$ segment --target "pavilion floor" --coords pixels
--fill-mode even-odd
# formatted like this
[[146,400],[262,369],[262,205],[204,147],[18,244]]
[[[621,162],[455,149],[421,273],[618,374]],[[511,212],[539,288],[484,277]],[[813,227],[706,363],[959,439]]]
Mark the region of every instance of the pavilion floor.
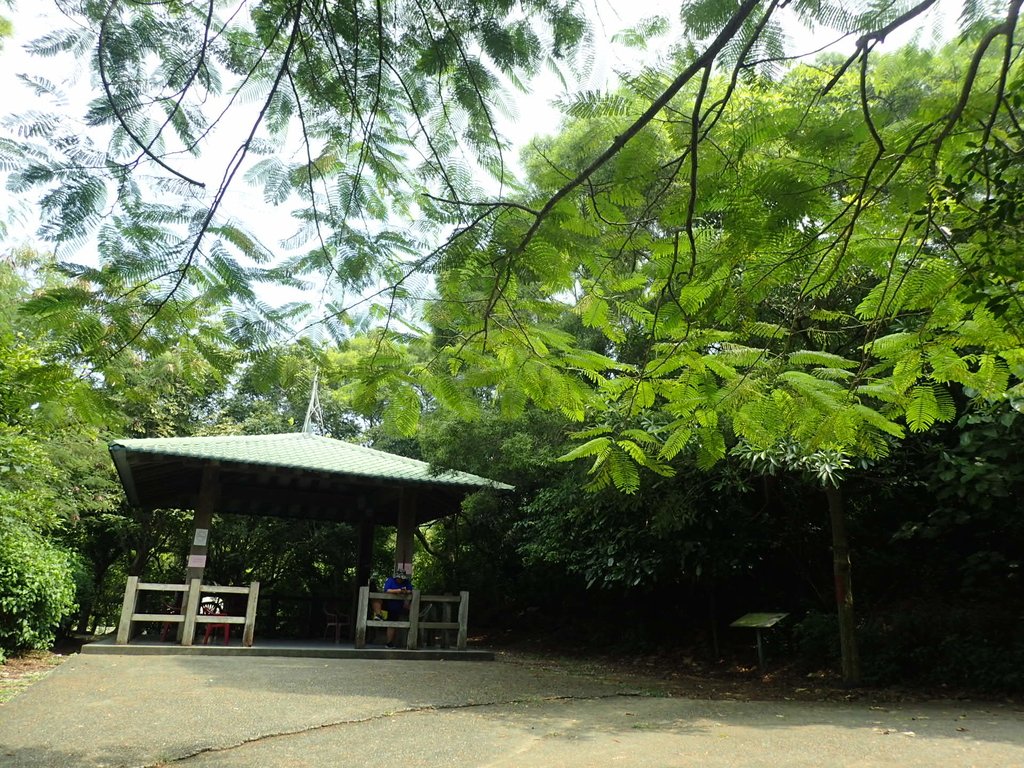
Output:
[[494,651],[474,649],[460,650],[431,647],[412,650],[401,648],[388,648],[382,645],[370,645],[357,650],[352,643],[336,643],[326,640],[261,640],[257,638],[251,647],[244,647],[238,638],[233,638],[227,646],[217,643],[182,646],[175,643],[144,638],[136,638],[126,645],[115,645],[113,636],[109,635],[83,646],[81,652],[85,654],[228,656],[256,657],[261,656],[348,659],[376,659],[494,661]]

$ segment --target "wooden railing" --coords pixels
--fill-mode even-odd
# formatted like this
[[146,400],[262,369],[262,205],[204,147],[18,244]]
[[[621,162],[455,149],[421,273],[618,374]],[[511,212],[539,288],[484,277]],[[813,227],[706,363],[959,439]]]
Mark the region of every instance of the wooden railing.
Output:
[[[180,636],[182,645],[188,646],[192,645],[197,624],[232,624],[243,625],[242,643],[249,648],[253,644],[256,610],[259,593],[259,582],[253,582],[248,586],[204,586],[199,579],[192,579],[188,584],[142,583],[137,576],[128,577],[116,640],[117,644],[125,645],[130,641],[132,624],[136,622],[155,622],[184,624]],[[184,610],[176,613],[136,613],[138,597],[141,591],[184,593]],[[244,616],[220,614],[199,614],[202,595],[225,595],[229,594],[247,595],[247,608]]]
[[[368,585],[360,587],[357,602],[355,648],[365,648],[367,628],[391,628],[408,630],[406,646],[411,651],[418,647],[420,632],[426,630],[458,631],[456,646],[459,650],[465,650],[468,636],[468,614],[469,592],[464,590],[457,595],[424,595],[418,590],[413,590],[407,595],[383,592],[370,592]],[[370,599],[386,601],[407,600],[410,604],[408,621],[376,620],[368,617]],[[442,604],[442,621],[421,620],[421,608],[432,603]],[[458,611],[458,621],[450,621],[452,607],[457,604]]]

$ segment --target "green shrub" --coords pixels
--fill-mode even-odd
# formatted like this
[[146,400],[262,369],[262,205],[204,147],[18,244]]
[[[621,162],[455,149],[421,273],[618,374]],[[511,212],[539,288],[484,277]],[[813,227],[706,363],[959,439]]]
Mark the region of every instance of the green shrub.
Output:
[[825,668],[838,666],[840,658],[839,630],[835,615],[811,610],[801,619],[794,624],[791,631],[793,646],[799,659],[807,668]]
[[[949,604],[921,600],[884,611],[880,610],[861,619],[857,632],[864,681],[868,686],[908,685],[996,692],[1019,692],[1024,689],[1024,623],[1015,612],[998,603]],[[834,614],[811,612],[793,627],[795,649],[802,663],[810,667],[839,667],[838,629]]]
[[998,603],[947,604],[922,601],[870,617],[861,629],[861,651],[866,682],[883,685],[896,683],[993,691],[1021,691],[1024,686],[1024,632],[1016,615]]
[[74,610],[75,587],[72,555],[46,539],[22,523],[8,518],[0,518],[0,651],[8,654],[27,649],[43,649],[52,645],[59,623]]

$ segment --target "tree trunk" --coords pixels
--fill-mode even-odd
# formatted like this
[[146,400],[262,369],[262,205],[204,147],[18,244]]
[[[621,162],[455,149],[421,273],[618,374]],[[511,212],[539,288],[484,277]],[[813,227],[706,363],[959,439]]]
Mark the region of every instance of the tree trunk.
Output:
[[844,502],[841,492],[836,487],[826,486],[825,491],[828,502],[831,526],[836,601],[840,635],[842,674],[844,684],[848,686],[859,686],[861,679],[861,668],[856,639],[851,580],[851,566],[845,520]]
[[132,576],[141,576],[144,571],[152,550],[149,546],[144,545],[140,545],[128,568],[127,575]]
[[80,608],[75,631],[79,634],[87,634],[92,614],[94,603],[92,600],[85,600]]
[[716,663],[720,660],[721,656],[720,644],[718,628],[718,616],[715,585],[713,577],[710,581],[708,589],[708,608],[713,658]]
[[[93,595],[97,595],[101,594],[107,574],[114,561],[114,559],[100,561],[98,560],[94,561],[93,582]],[[79,614],[77,628],[77,632],[81,634],[87,634],[93,617],[93,611],[96,602],[95,597],[84,601]]]

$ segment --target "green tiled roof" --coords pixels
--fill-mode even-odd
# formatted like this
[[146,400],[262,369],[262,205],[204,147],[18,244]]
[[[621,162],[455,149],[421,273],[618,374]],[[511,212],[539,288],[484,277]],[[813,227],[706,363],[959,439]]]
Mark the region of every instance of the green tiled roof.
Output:
[[124,451],[232,463],[268,466],[394,481],[401,483],[422,483],[466,487],[488,487],[512,491],[512,486],[465,472],[451,471],[431,474],[429,463],[329,438],[303,433],[271,434],[273,435],[129,439],[116,440],[109,447],[114,454]]

